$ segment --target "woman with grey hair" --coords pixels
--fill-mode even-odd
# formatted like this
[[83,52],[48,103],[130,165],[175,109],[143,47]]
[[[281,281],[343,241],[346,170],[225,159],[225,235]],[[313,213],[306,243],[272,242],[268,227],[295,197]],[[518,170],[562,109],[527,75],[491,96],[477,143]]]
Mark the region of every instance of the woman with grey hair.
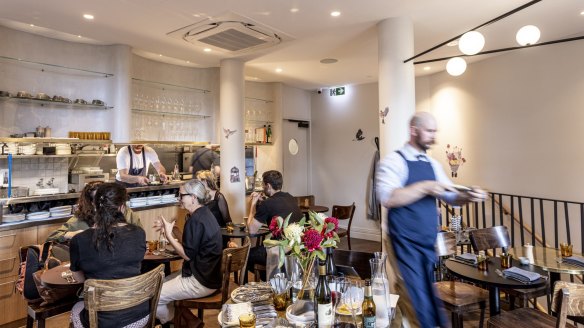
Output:
[[171,320],[174,316],[174,301],[179,300],[205,297],[211,294],[221,287],[221,273],[222,239],[220,228],[214,216],[204,204],[208,201],[209,195],[203,183],[197,180],[191,180],[180,187],[179,192],[179,201],[181,206],[190,213],[185,224],[181,244],[171,236],[175,221],[169,223],[162,215],[155,223],[154,228],[164,234],[176,251],[184,260],[182,270],[166,277],[162,287],[157,312],[157,317],[163,324]]

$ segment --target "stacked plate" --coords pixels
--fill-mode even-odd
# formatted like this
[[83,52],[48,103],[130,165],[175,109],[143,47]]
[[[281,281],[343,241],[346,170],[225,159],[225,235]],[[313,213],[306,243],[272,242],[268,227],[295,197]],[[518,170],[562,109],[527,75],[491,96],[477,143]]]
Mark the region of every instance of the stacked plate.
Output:
[[71,215],[72,206],[71,205],[67,205],[65,206],[53,207],[49,209],[51,219],[52,218],[59,218],[66,217]]
[[10,154],[16,155],[18,152],[18,147],[17,143],[13,143],[9,142],[5,144],[8,146],[7,151]]
[[149,196],[151,197],[146,197],[147,199],[147,203],[148,205],[152,205],[161,204],[162,200],[162,196]]
[[26,219],[26,215],[22,213],[20,214],[4,214],[2,220],[3,223],[9,223],[22,221]]
[[50,212],[48,211],[38,211],[40,212],[35,212],[27,214],[26,217],[27,220],[41,220],[48,219],[50,216]]
[[161,202],[164,203],[173,203],[177,201],[178,201],[174,194],[168,194],[166,195],[162,195],[161,198]]
[[70,155],[71,153],[71,149],[70,145],[66,144],[57,144],[55,145],[56,149],[56,155]]
[[142,197],[138,198],[134,198],[130,199],[130,207],[140,207],[148,205],[147,202],[147,197]]
[[32,155],[36,154],[37,149],[36,148],[36,144],[21,144],[19,147],[19,153],[21,154],[28,155]]

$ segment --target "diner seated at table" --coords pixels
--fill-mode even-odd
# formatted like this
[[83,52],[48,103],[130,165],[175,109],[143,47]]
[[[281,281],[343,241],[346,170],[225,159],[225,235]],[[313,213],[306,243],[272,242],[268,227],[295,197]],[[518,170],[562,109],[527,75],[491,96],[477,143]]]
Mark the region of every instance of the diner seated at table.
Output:
[[[301,220],[303,215],[298,205],[296,198],[290,194],[282,191],[283,177],[279,171],[273,170],[262,173],[263,187],[263,192],[255,192],[251,194],[251,202],[250,211],[247,224],[250,233],[256,233],[261,225],[269,225],[271,220],[275,216],[280,216],[284,218],[291,214],[289,223],[297,222]],[[255,264],[265,265],[267,254],[264,246],[260,245],[250,249],[250,253],[248,259],[247,270],[253,272]],[[265,281],[266,277],[262,275],[261,279]]]
[[170,244],[184,260],[182,270],[174,273],[165,278],[161,291],[157,311],[157,317],[163,325],[172,320],[174,316],[174,301],[193,298],[201,298],[212,294],[223,285],[221,279],[222,237],[219,225],[208,207],[204,206],[210,197],[203,183],[197,180],[190,180],[179,188],[179,201],[181,206],[188,211],[189,216],[185,224],[181,244],[171,236],[175,221],[169,222],[162,216],[155,223],[154,228],[164,233]]
[[[103,181],[93,181],[86,184],[82,191],[78,201],[77,207],[71,218],[60,227],[48,236],[47,241],[50,241],[58,243],[68,243],[72,237],[94,225],[95,207],[93,203],[95,193],[99,185],[103,183]],[[139,223],[139,218],[129,207],[125,207],[125,214],[124,214],[126,222],[134,224]]]
[[[75,235],[70,242],[71,269],[74,279],[80,281],[87,279],[122,279],[140,275],[141,264],[146,250],[146,239],[144,230],[138,226],[126,223],[124,213],[128,197],[125,186],[115,183],[103,183],[98,186],[95,195],[95,211],[94,224],[89,228]],[[148,301],[134,307],[118,311],[98,313],[99,327],[126,327],[143,326],[148,322],[150,307]],[[82,300],[74,306],[71,312],[71,321],[74,327],[89,327],[89,317]]]
[[[216,176],[209,170],[201,170],[196,173],[196,179],[202,182],[209,195],[210,200],[208,201],[206,205],[209,209],[216,219],[220,227],[224,228],[227,224],[232,223],[227,202],[224,195],[218,190]],[[223,246],[236,247],[238,246],[227,237],[223,237]]]

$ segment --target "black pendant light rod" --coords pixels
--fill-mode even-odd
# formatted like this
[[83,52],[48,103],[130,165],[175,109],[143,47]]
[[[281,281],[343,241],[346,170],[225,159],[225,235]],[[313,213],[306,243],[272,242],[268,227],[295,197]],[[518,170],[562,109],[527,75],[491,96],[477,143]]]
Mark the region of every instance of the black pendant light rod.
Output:
[[428,53],[437,49],[451,42],[460,38],[461,36],[470,31],[476,30],[480,28],[491,24],[509,16],[520,11],[537,3],[544,0],[534,0],[501,15],[495,18],[472,29],[437,45],[414,56],[403,61],[406,63]]
[[468,55],[460,55],[445,57],[434,59],[427,60],[416,62],[414,62],[414,65],[423,64],[441,61],[448,60],[455,57],[470,57],[495,53],[516,50],[527,48],[542,46],[560,43],[570,42],[584,39],[584,36],[578,36],[580,37],[575,37],[544,42],[531,45],[512,47],[503,48],[491,50],[480,52],[474,55],[466,56]]

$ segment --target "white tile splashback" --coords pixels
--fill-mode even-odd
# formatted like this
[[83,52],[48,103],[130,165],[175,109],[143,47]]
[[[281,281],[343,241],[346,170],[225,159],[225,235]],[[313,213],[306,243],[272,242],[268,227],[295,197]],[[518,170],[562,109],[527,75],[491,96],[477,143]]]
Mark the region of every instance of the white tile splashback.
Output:
[[[12,186],[29,187],[29,195],[33,195],[34,190],[40,188],[36,185],[41,177],[45,185],[52,178],[54,178],[54,188],[58,188],[60,193],[64,193],[68,191],[68,158],[48,157],[39,156],[39,158],[13,158],[13,167]],[[0,168],[7,168],[7,159],[0,159]]]

